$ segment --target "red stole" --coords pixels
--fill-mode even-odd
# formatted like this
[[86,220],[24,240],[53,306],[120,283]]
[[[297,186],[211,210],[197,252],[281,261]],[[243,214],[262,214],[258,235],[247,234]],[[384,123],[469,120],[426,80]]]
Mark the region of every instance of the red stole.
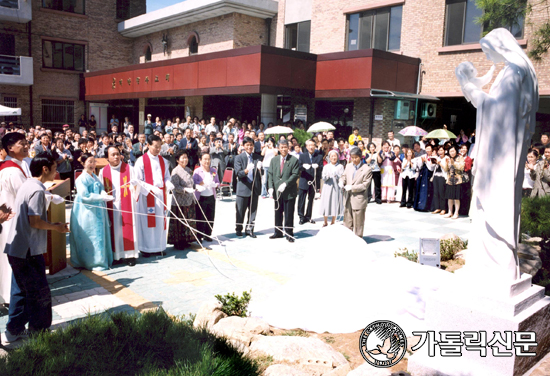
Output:
[[0,162],[0,171],[4,169],[4,168],[8,168],[13,167],[17,168],[22,172],[25,177],[29,178],[25,173],[23,169],[16,163],[10,160],[8,160]]
[[[129,165],[123,162],[120,168],[120,184],[121,188],[119,193],[121,201],[122,227],[122,232],[124,244],[124,251],[131,251],[135,250],[134,241],[134,224],[132,208],[132,200],[128,184],[131,178]],[[111,166],[107,165],[103,170],[103,180],[106,192],[110,193],[113,189]],[[107,203],[109,218],[111,222],[111,240],[113,253],[115,252],[114,235],[113,206],[113,202],[111,201]]]
[[[155,204],[155,199],[154,194],[150,192],[147,197],[147,207],[148,227],[151,228],[156,227]],[[145,182],[151,185],[154,185],[154,183],[150,158],[146,152],[143,156],[144,170],[145,178]],[[164,181],[165,167],[164,158],[159,155],[158,158],[159,160],[162,177],[163,186],[161,188],[163,192],[163,201],[166,206],[167,201]],[[164,220],[164,229],[166,229],[166,217]]]

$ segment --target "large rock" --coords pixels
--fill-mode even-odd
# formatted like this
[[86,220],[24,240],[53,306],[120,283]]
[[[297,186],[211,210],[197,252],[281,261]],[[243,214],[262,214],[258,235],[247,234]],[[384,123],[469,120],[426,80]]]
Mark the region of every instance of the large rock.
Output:
[[439,239],[442,240],[450,240],[459,239],[459,235],[458,237],[457,235],[452,233],[449,233],[444,235]]
[[311,374],[307,372],[300,369],[294,368],[290,366],[281,364],[272,365],[265,370],[263,375],[266,376],[310,376]]
[[254,356],[265,355],[272,356],[274,362],[280,362],[294,364],[314,375],[335,376],[345,376],[350,370],[349,364],[343,355],[321,340],[317,338],[302,337],[296,336],[262,336],[254,338],[255,340],[250,346],[250,354]]
[[389,369],[385,368],[377,368],[367,363],[365,363],[360,366],[353,370],[354,371],[349,372],[347,376],[388,376],[392,375],[391,371]]
[[210,329],[221,319],[222,319],[228,316],[220,310],[223,305],[219,302],[210,301],[203,304],[200,308],[192,325],[196,328],[203,327]]
[[526,273],[530,275],[534,277],[542,266],[542,262],[539,253],[541,249],[540,246],[535,246],[523,243],[519,243],[517,251],[520,265],[520,269],[522,273]]
[[269,324],[258,318],[230,316],[232,317],[223,318],[211,328],[211,332],[219,336],[226,337],[233,343],[237,345],[241,344],[248,346],[255,335],[269,334],[270,330]]

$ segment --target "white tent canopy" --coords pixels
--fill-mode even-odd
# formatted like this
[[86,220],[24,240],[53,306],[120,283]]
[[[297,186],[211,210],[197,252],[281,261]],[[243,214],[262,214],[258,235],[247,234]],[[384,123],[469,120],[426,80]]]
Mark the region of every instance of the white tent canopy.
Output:
[[21,116],[21,108],[12,108],[0,105],[0,116]]

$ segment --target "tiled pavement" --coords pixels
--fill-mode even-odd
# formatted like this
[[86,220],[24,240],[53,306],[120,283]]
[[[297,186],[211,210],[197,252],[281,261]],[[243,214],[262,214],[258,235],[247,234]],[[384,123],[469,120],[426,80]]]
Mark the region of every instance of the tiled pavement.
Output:
[[[234,233],[235,200],[225,199],[217,203],[216,220],[213,233],[225,244],[208,243],[212,250],[201,250],[198,246],[184,251],[176,251],[170,247],[164,257],[140,258],[136,266],[117,265],[105,272],[80,271],[69,267],[63,271],[48,277],[52,292],[54,325],[104,311],[142,311],[159,305],[171,314],[179,315],[197,312],[203,302],[218,294],[233,292],[240,293],[252,289],[254,298],[265,296],[292,277],[297,272],[296,265],[303,256],[308,243],[307,238],[315,235],[322,223],[322,218],[316,218],[317,224],[297,225],[295,233],[297,240],[292,244],[283,239],[268,240],[273,230],[273,201],[269,199],[260,199],[256,230],[258,238],[237,239]],[[457,220],[445,219],[440,216],[417,212],[403,208],[395,204],[368,205],[364,237],[378,257],[391,257],[400,248],[417,249],[420,237],[438,237],[451,232],[467,239],[470,229],[469,218],[461,218]],[[7,320],[6,312],[0,310],[0,331],[4,331]],[[314,206],[314,214],[318,209],[317,199]]]

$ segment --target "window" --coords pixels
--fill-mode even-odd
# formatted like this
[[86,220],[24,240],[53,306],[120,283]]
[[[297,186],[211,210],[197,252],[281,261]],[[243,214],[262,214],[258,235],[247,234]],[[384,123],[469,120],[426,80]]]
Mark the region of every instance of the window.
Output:
[[116,3],[116,18],[119,19],[125,20],[129,18],[130,18],[130,0],[117,0]]
[[[477,7],[474,0],[446,0],[446,15],[445,38],[445,46],[459,45],[464,44],[479,43],[483,29],[482,25],[478,24],[475,20],[482,15],[483,11]],[[519,19],[516,25],[510,26],[504,26],[517,38],[523,37],[523,29],[524,19]]]
[[68,70],[80,71],[84,71],[84,58],[85,46],[77,44],[52,41],[43,41],[43,67]]
[[[5,96],[3,99],[4,103],[4,106],[11,108],[17,108],[17,97],[9,97]],[[19,116],[5,116],[3,121],[7,123],[12,122],[17,123],[19,119]]]
[[198,42],[196,36],[192,35],[189,41],[189,53],[190,55],[199,53],[198,52]]
[[285,48],[297,51],[306,52],[310,53],[310,41],[311,25],[311,21],[307,21],[294,24],[286,25],[285,30]]
[[0,55],[2,55],[15,56],[15,36],[12,34],[8,34],[0,33]]
[[350,14],[348,17],[348,27],[347,50],[369,49],[371,48],[391,51],[400,49],[401,37],[402,13],[402,6],[395,6],[366,11],[365,12]]
[[152,54],[150,46],[147,46],[145,53],[145,62],[148,62],[152,60]]
[[74,101],[66,100],[50,100],[42,99],[42,125],[44,128],[55,129],[61,129],[64,124],[69,124],[71,127],[74,126]]
[[85,0],[43,0],[42,3],[44,8],[80,14],[84,14],[84,4]]
[[19,7],[18,0],[0,0],[0,7],[2,7],[14,9],[18,9]]

